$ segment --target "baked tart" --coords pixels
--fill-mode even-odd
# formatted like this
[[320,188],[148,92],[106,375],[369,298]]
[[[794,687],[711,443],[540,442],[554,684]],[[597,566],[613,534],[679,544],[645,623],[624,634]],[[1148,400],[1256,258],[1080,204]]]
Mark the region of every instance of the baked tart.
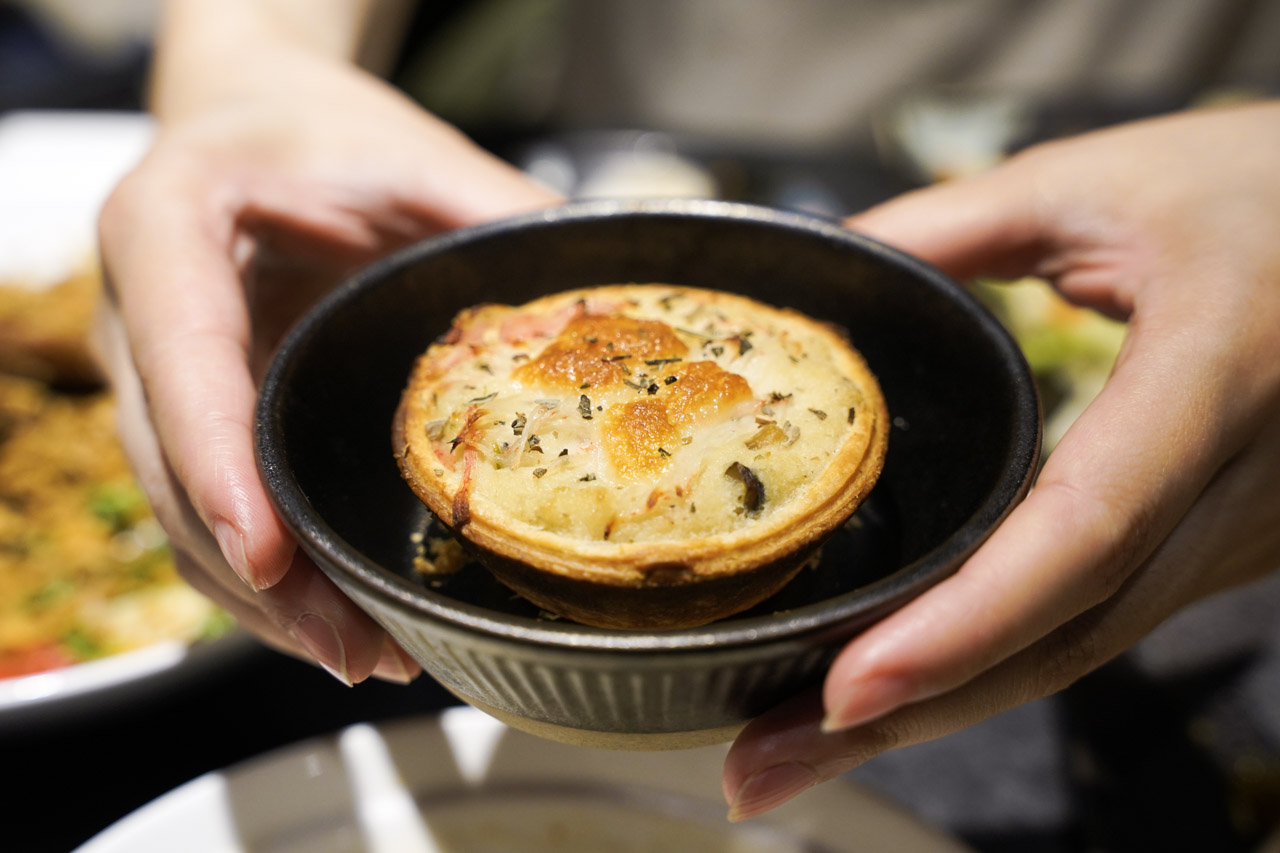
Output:
[[416,363],[396,415],[392,436],[399,466],[412,489],[499,580],[546,611],[590,625],[631,629],[667,629],[700,625],[747,609],[782,588],[867,496],[881,471],[889,431],[881,390],[861,357],[838,330],[810,318],[737,295],[688,287],[628,284],[581,289],[543,297],[518,307],[486,304],[465,310]]

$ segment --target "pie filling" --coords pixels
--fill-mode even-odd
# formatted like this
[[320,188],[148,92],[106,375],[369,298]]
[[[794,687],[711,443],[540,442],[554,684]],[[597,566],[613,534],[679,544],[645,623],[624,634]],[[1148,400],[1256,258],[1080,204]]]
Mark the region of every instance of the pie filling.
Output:
[[875,410],[864,405],[865,366],[839,335],[801,315],[723,293],[659,285],[622,285],[561,294],[520,306],[483,305],[460,313],[449,333],[419,361],[407,398],[418,433],[405,438],[420,472],[449,496],[453,527],[462,527],[477,514],[587,542],[664,542],[739,532],[813,496],[807,493],[845,447],[869,444]]

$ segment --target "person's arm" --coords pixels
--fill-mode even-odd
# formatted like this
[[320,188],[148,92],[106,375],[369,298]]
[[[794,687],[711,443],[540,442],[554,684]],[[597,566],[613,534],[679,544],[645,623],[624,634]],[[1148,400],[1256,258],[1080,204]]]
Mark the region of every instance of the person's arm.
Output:
[[352,64],[372,2],[336,0],[174,0],[166,8],[157,48],[152,100],[159,125],[156,143],[141,165],[118,185],[100,215],[101,253],[111,295],[100,334],[108,372],[118,395],[126,449],[177,553],[185,576],[271,644],[312,656],[344,682],[358,682],[373,672],[402,681],[420,670],[302,554],[271,506],[254,463],[252,428],[257,376],[279,335],[314,295],[360,263],[430,233],[551,203],[552,196],[375,77]]
[[733,819],[752,817],[887,750],[942,736],[1019,704],[1056,692],[1127,649],[1175,611],[1209,594],[1262,577],[1280,566],[1280,518],[1275,491],[1280,479],[1280,277],[1280,102],[1147,121],[1033,149],[988,174],[916,192],[851,218],[847,224],[922,257],[963,278],[981,274],[1046,276],[1066,298],[1129,322],[1126,342],[1107,385],[1051,453],[1033,490],[959,572],[853,640],[835,660],[822,690],[765,715],[744,729],[726,761],[724,786]]
[[[387,65],[387,50],[393,47],[412,7],[408,0],[221,0],[213,5],[202,0],[169,0],[161,17],[150,97],[150,111],[163,121],[179,119],[188,114],[242,98],[247,80],[259,73],[255,62],[237,63],[236,56],[294,50],[316,57],[367,67]],[[272,81],[260,78],[256,83],[264,89],[272,88]]]

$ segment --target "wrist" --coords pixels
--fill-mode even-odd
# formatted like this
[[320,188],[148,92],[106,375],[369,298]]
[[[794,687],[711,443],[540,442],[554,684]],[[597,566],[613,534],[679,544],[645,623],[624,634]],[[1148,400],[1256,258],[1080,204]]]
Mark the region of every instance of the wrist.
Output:
[[288,87],[289,69],[301,65],[353,65],[359,55],[365,29],[371,16],[388,5],[389,0],[217,0],[168,0],[158,35],[151,91],[151,111],[163,121],[170,121],[254,95]]

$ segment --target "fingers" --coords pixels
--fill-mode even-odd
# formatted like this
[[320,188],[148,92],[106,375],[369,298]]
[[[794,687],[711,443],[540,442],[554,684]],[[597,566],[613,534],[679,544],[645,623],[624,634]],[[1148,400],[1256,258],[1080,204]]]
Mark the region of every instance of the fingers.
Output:
[[[990,172],[921,189],[898,197],[845,220],[845,225],[919,257],[964,281],[982,275],[1013,279],[1031,275],[1047,278],[1074,303],[1095,309],[1115,319],[1127,319],[1133,310],[1133,294],[1116,273],[1122,269],[1132,278],[1151,260],[1147,253],[1123,242],[1128,231],[1104,212],[1080,210],[1069,194],[1063,193],[1061,173],[1071,171],[1051,146],[1025,152]],[[1074,187],[1079,177],[1071,174],[1065,185]]]
[[398,197],[405,209],[414,215],[438,222],[441,229],[481,223],[544,208],[563,202],[562,197],[476,145],[456,130],[428,117],[435,125],[434,156],[423,162],[407,164],[402,174],[410,179],[400,178]]
[[1161,330],[1136,330],[1131,351],[1102,393],[1067,434],[1048,461],[1036,487],[957,574],[857,638],[835,659],[824,690],[828,728],[841,729],[864,723],[901,706],[949,691],[1052,632],[1060,625],[1112,596],[1176,525],[1233,448],[1223,445],[1215,400],[1191,357],[1171,365],[1163,355],[1170,343]]
[[[1150,263],[1139,274],[1120,263],[1109,270],[1111,293],[1123,292],[1127,278],[1151,279],[1178,274],[1157,295],[1144,298],[1142,317],[1132,322],[1124,352],[1108,385],[1056,448],[1033,491],[956,575],[854,641],[836,660],[825,683],[826,727],[836,729],[862,724],[901,706],[948,691],[1038,640],[1113,594],[1183,516],[1211,478],[1242,441],[1238,412],[1257,406],[1258,392],[1237,369],[1236,335],[1218,335],[1224,323],[1185,294],[1200,292],[1199,283],[1216,281],[1213,274],[1188,263],[1173,271]],[[1060,256],[1071,237],[1041,224],[1066,215],[1032,180],[1054,169],[1053,151],[979,177],[916,193],[853,218],[850,222],[952,269],[970,272],[990,267],[1006,245],[1024,252],[1022,260]],[[1080,230],[1080,217],[1066,216]]]
[[[174,552],[179,571],[187,583],[235,617],[238,625],[278,651],[306,661],[314,661],[348,687],[370,676],[406,685],[423,672],[420,665],[405,653],[390,636],[370,624],[368,618],[343,597],[335,597],[336,590],[327,581],[302,590],[303,599],[287,602],[283,610],[269,600],[278,593],[276,588],[258,597],[240,583],[220,583],[217,576],[183,553]],[[291,577],[320,573],[313,565],[291,567]],[[358,649],[359,655],[354,659],[345,652],[349,648]]]
[[279,584],[256,594],[254,602],[289,639],[292,648],[299,648],[341,682],[350,686],[371,676],[405,685],[421,674],[421,667],[398,646],[372,618],[357,606],[302,552],[298,551],[288,572]]
[[722,782],[731,820],[745,820],[779,805],[815,785],[835,777],[884,752],[947,735],[1026,702],[1054,694],[1132,646],[1173,612],[1207,594],[1260,577],[1259,566],[1273,567],[1280,562],[1280,530],[1271,511],[1241,512],[1261,486],[1280,478],[1280,421],[1278,417],[1262,440],[1231,462],[1159,549],[1106,601],[1059,626],[1042,638],[952,690],[900,708],[860,726],[833,732],[822,729],[823,703],[818,690],[805,694],[756,719],[743,730],[726,759]]
[[852,642],[833,664],[822,695],[812,693],[765,715],[744,729],[726,761],[724,784],[732,819],[756,815],[889,749],[945,735],[1014,706],[1056,692],[1132,645],[1177,609],[1222,587],[1256,578],[1260,567],[1280,564],[1280,536],[1272,513],[1251,498],[1280,476],[1280,417],[1243,449],[1224,443],[1198,365],[1185,357],[1171,372],[1160,354],[1169,350],[1164,330],[1146,328],[1104,392],[1069,433],[1049,461],[1038,487],[957,574]]
[[735,822],[755,817],[856,765],[854,758],[835,748],[841,735],[824,734],[819,726],[824,712],[820,692],[816,690],[799,695],[749,723],[739,734],[726,758],[722,776],[723,795],[729,806],[728,819]]
[[295,640],[297,644],[336,678],[349,686],[368,677],[381,662],[386,640],[383,629],[350,601],[300,550],[295,555],[293,564],[278,584],[257,593],[257,602],[264,611]]
[[302,659],[310,659],[300,645],[275,620],[268,616],[254,604],[246,587],[242,584],[224,585],[207,572],[199,562],[185,552],[174,550],[174,561],[180,575],[192,588],[235,617],[237,625],[278,651]]
[[537,210],[562,202],[563,198],[510,165],[474,144],[458,131],[421,113],[407,131],[408,138],[373,146],[386,149],[380,161],[334,171],[331,167],[299,175],[288,169],[252,172],[244,178],[242,219],[279,255],[308,262],[312,268],[331,272],[367,262],[378,255],[439,232]]
[[1016,170],[1007,167],[973,177],[935,185],[899,196],[845,220],[845,225],[923,259],[964,280],[983,273],[1017,277],[1031,272],[1040,258],[1044,231],[1038,197]]
[[383,646],[376,666],[373,672],[374,676],[382,680],[403,684],[408,684],[420,675],[423,671],[421,665],[402,649],[390,635],[384,635]]
[[[1258,330],[1274,323],[1274,291],[1260,284],[1274,277],[1274,251],[1246,226],[1222,253],[1219,224],[1245,212],[1244,224],[1268,220],[1268,197],[1238,186],[1231,194],[1203,193],[1192,183],[1184,206],[1150,187],[1169,172],[1141,130],[1130,135],[1081,145],[1043,149],[978,178],[917,192],[850,219],[849,224],[965,277],[979,273],[1047,275],[1069,298],[1133,320],[1122,356],[1104,391],[1063,438],[1033,491],[957,574],[853,641],[835,660],[822,693],[765,716],[744,731],[726,763],[725,789],[735,818],[750,816],[887,749],[946,734],[1017,704],[1057,691],[1131,645],[1174,610],[1226,586],[1251,580],[1280,563],[1280,534],[1266,497],[1280,470],[1280,430],[1275,413],[1274,336]],[[1161,151],[1185,167],[1203,162],[1179,131]],[[1193,226],[1204,209],[1212,239]],[[1148,155],[1159,165],[1144,172]]]
[[[254,374],[273,339],[315,290],[297,286],[296,268],[285,263],[244,287],[237,255],[249,234],[288,255],[290,249],[331,271],[435,230],[544,206],[558,199],[444,125],[428,118],[396,116],[383,129],[331,120],[330,113],[301,111],[301,119],[319,123],[294,133],[259,135],[262,129],[293,130],[287,119],[261,125],[262,115],[249,110],[250,126],[228,124],[208,138],[198,132],[203,125],[170,131],[143,164],[115,190],[99,218],[104,267],[124,324],[116,333],[118,374],[131,389],[132,451],[160,517],[179,549],[191,552],[191,579],[275,644],[304,649],[346,684],[375,672],[398,681],[414,677],[421,669],[303,555],[275,512],[257,471],[253,444]],[[250,323],[249,298],[287,308]]]
[[[99,319],[97,333],[99,346],[112,379],[121,437],[136,475],[173,544],[178,568],[190,585],[235,616],[240,625],[279,650],[303,658],[317,655],[322,666],[346,684],[359,681],[370,675],[404,684],[421,673],[421,668],[329,582],[309,560],[296,558],[289,570],[293,580],[266,593],[255,593],[231,571],[211,534],[196,515],[163,456],[146,411],[141,384],[132,367],[120,319],[108,308]],[[296,634],[309,632],[307,644]]]
[[[212,196],[210,187],[176,187],[136,177],[122,185],[105,207],[101,221],[105,271],[114,283],[132,351],[165,456],[200,517],[215,536],[223,556],[241,578],[255,590],[276,585],[287,570],[296,545],[275,514],[257,473],[252,446],[252,419],[256,393],[248,367],[249,325],[241,284],[230,256],[234,218],[229,199]],[[202,199],[203,206],[172,204],[172,193],[180,191],[188,197]],[[146,241],[125,236],[147,233]]]

